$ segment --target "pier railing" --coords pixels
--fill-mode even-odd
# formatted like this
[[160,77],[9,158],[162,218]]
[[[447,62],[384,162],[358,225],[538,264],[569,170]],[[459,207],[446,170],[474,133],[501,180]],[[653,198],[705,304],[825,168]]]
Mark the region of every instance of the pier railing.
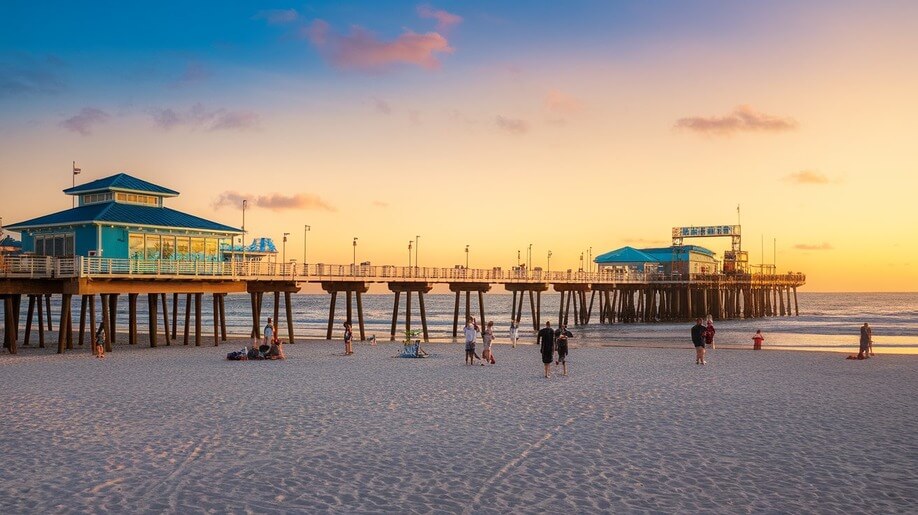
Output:
[[595,272],[576,270],[550,271],[538,269],[513,268],[508,270],[502,268],[476,269],[460,267],[414,267],[387,265],[354,265],[281,263],[265,261],[189,261],[103,258],[99,257],[53,257],[24,255],[12,257],[0,257],[0,278],[152,278],[179,279],[317,282],[326,281],[393,282],[420,282],[443,283],[457,282],[516,283],[638,284],[655,283],[694,283],[712,285],[750,284],[754,286],[780,283],[801,284],[805,283],[805,275],[800,273],[778,274],[714,274],[646,273],[615,269],[605,269]]

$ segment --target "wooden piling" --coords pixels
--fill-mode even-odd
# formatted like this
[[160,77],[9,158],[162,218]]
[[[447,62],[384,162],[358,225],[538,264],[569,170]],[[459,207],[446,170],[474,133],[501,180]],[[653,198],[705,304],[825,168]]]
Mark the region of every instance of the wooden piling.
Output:
[[195,300],[195,346],[201,346],[202,340],[202,301],[203,293],[194,293]]
[[[294,324],[292,310],[292,292],[288,291],[284,291],[285,307],[285,314],[288,332],[288,339],[291,344],[295,343]],[[221,300],[221,311],[224,317],[224,340],[225,338],[225,310]]]
[[328,322],[327,333],[326,339],[331,340],[332,338],[332,334],[334,321],[336,301],[337,294],[337,290],[330,291],[331,292]]
[[191,308],[191,294],[186,294],[185,301],[185,316],[184,320],[183,345],[189,345],[190,322]]
[[103,344],[106,352],[111,352],[112,350],[111,329],[109,312],[110,302],[107,294],[102,294],[100,297],[103,334]]
[[24,346],[28,346],[30,342],[30,337],[32,325],[32,322],[35,310],[35,295],[29,295],[29,304],[27,310],[27,316],[25,332],[23,344]]
[[157,324],[157,307],[158,295],[154,293],[147,294],[148,314],[148,319],[149,329],[148,327],[149,344],[151,348],[157,347],[157,335],[158,331]]
[[138,293],[128,293],[129,313],[129,345],[137,345],[137,303]]
[[[212,308],[213,328],[213,332],[214,346],[219,346],[220,337],[219,328],[219,297],[220,293],[212,293]],[[275,301],[277,301],[278,297],[276,294]],[[168,328],[167,333],[168,335]]]
[[[164,335],[165,345],[170,347],[170,326],[168,318],[168,309],[166,296],[165,292],[160,295],[161,299],[163,320]],[[216,315],[216,309],[215,311],[215,317]]]

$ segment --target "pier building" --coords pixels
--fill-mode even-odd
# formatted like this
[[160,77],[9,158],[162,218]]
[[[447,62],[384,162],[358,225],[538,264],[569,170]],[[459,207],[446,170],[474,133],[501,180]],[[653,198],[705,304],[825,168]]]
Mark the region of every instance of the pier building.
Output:
[[693,245],[675,245],[670,247],[648,248],[637,249],[627,246],[600,255],[593,259],[600,270],[616,273],[638,272],[642,273],[677,274],[710,274],[720,271],[720,267],[714,252],[704,247]]

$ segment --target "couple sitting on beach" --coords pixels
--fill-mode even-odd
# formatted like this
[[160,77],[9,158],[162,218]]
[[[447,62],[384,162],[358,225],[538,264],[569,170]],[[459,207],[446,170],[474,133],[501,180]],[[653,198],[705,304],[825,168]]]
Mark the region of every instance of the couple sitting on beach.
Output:
[[270,345],[264,344],[258,346],[256,341],[250,349],[245,348],[241,350],[232,352],[227,354],[227,359],[239,361],[250,360],[285,360],[285,354],[283,348],[283,342],[279,340],[274,340]]

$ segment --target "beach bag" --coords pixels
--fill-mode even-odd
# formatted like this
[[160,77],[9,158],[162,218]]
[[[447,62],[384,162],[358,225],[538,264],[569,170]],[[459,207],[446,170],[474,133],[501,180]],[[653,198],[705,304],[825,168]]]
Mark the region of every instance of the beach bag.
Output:
[[235,360],[233,361],[243,360],[243,359],[245,355],[246,354],[241,351],[234,351],[227,354],[227,360]]

